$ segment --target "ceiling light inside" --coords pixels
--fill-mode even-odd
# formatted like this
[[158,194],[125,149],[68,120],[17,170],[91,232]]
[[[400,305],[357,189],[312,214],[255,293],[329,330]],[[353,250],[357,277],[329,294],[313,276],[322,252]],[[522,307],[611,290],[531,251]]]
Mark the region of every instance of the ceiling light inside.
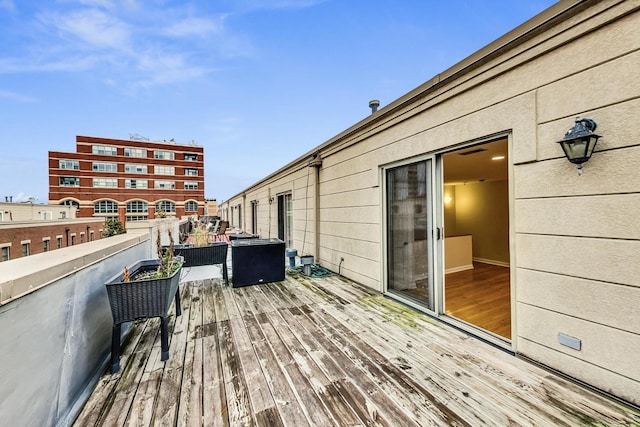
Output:
[[493,156],[491,159],[494,161],[502,160],[506,157],[503,155],[496,155],[498,156]]

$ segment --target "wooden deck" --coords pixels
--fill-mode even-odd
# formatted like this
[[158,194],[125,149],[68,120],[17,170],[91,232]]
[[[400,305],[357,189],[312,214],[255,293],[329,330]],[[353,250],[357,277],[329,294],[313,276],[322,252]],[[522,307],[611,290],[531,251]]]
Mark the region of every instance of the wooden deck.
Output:
[[640,425],[640,414],[442,324],[339,277],[316,279],[289,275],[284,282],[234,289],[222,285],[219,279],[200,280],[183,284],[183,315],[171,321],[170,360],[161,363],[157,319],[137,323],[124,349],[119,374],[105,373],[78,418],[77,426],[167,425],[190,426],[245,425],[280,426],[380,425],[385,426],[497,426],[520,425],[551,426],[574,425]]

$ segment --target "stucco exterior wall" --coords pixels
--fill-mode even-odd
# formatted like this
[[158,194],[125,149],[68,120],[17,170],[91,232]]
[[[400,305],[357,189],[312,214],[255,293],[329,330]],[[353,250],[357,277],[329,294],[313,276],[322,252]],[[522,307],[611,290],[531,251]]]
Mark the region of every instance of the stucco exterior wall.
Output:
[[[308,153],[245,191],[246,200],[259,200],[259,224],[277,236],[276,211],[268,199],[283,191],[293,191],[295,244],[312,240],[316,212],[319,218],[316,261],[350,278],[377,290],[384,290],[382,167],[496,135],[509,136],[510,179],[508,184],[513,301],[514,317],[512,345],[516,352],[636,404],[640,404],[640,370],[637,363],[640,345],[640,230],[637,219],[640,212],[640,83],[636,73],[640,68],[640,4],[636,1],[563,1],[531,21]],[[576,115],[596,120],[601,138],[581,177],[556,143],[573,124]],[[318,198],[313,198],[315,187],[307,186],[308,160],[315,151],[320,155]],[[559,333],[581,339],[582,350],[575,350],[558,343]],[[235,197],[228,204],[239,203]]]

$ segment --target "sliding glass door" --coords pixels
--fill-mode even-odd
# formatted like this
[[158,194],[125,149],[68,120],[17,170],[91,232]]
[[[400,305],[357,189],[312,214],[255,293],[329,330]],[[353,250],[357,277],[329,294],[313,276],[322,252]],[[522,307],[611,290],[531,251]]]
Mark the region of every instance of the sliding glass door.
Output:
[[433,234],[433,162],[431,158],[421,161],[385,169],[387,232],[387,291],[393,294],[398,294],[411,300],[430,310],[434,311]]

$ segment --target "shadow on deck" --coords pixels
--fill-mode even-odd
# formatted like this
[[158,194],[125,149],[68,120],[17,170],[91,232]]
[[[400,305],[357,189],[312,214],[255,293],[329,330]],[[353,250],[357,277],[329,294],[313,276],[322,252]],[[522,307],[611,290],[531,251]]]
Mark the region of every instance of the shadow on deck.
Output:
[[289,274],[283,282],[234,289],[223,285],[220,279],[199,278],[193,273],[182,286],[183,316],[171,318],[170,360],[161,363],[157,319],[137,322],[123,348],[120,373],[104,374],[74,425],[236,425],[294,426],[369,425],[396,426],[456,425],[640,425],[640,414],[444,325],[338,276],[319,279]]

